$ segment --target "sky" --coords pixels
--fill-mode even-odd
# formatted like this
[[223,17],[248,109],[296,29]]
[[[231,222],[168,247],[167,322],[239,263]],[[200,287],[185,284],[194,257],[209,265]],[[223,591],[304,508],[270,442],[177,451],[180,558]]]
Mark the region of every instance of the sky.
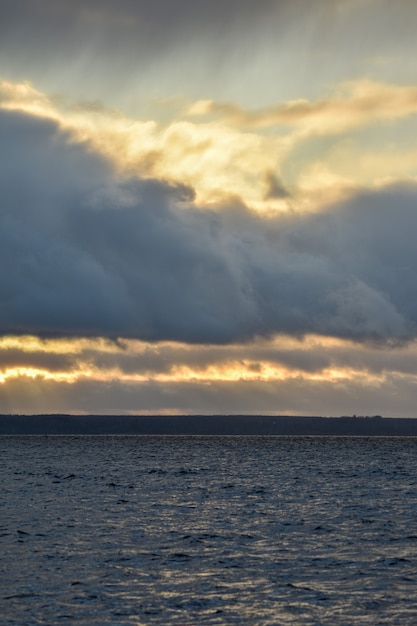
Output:
[[417,3],[413,0],[216,0],[17,0],[0,0],[0,411],[6,413],[374,415],[416,417],[417,395],[417,42]]

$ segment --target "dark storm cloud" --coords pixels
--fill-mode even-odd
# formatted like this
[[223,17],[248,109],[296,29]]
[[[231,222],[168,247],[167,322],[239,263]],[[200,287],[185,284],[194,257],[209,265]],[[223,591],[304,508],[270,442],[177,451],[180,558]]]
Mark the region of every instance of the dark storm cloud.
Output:
[[116,183],[107,165],[81,145],[73,145],[52,123],[5,111],[0,112],[0,147],[3,166],[0,172],[1,205],[0,218],[0,334],[35,334],[41,336],[80,336],[131,337],[154,341],[164,339],[198,343],[223,343],[244,341],[258,335],[315,333],[367,341],[408,340],[416,335],[417,311],[416,267],[417,189],[414,185],[393,186],[378,192],[360,193],[348,201],[316,215],[287,215],[265,220],[238,205],[217,212],[189,207],[193,190],[160,182],[133,180]]

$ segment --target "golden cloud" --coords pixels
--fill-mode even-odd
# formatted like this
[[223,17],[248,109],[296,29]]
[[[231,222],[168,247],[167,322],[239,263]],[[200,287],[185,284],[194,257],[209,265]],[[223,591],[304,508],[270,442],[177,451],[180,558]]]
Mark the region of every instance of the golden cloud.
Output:
[[189,107],[187,112],[190,117],[215,116],[239,127],[260,128],[282,125],[296,126],[302,134],[320,134],[337,133],[378,120],[399,118],[417,113],[417,87],[385,84],[368,80],[361,80],[342,83],[331,97],[314,101],[303,99],[294,100],[256,111],[246,111],[237,104],[210,100],[201,100],[194,103]]
[[[306,161],[302,147],[299,155],[294,157],[294,148],[299,148],[309,138],[320,135],[336,135],[371,123],[404,118],[417,112],[417,87],[386,84],[365,80],[341,84],[330,98],[315,101],[299,100],[285,102],[264,110],[249,112],[233,103],[220,103],[208,100],[194,102],[184,109],[184,117],[165,124],[154,119],[144,121],[131,118],[97,103],[70,103],[61,98],[50,99],[27,82],[18,84],[7,81],[0,82],[0,107],[54,120],[75,141],[88,142],[92,148],[110,160],[120,176],[138,175],[188,185],[196,192],[196,205],[217,205],[227,198],[239,198],[249,207],[266,213],[272,210],[311,210],[344,196],[359,185],[371,185],[389,179],[390,168],[396,178],[415,176],[414,154],[396,159],[393,170],[392,150],[371,149],[361,144],[343,156],[343,141],[316,160],[312,154]],[[282,168],[291,172],[291,185],[282,180]],[[275,187],[282,193],[271,193],[271,180],[276,181]]]
[[[417,379],[417,343],[382,352],[376,348],[361,346],[345,340],[318,337],[313,335],[301,341],[287,337],[277,337],[271,340],[256,340],[250,344],[225,346],[197,346],[167,342],[152,344],[136,340],[122,340],[116,343],[99,339],[62,339],[40,340],[34,337],[5,337],[0,340],[0,358],[14,349],[14,358],[20,352],[20,366],[0,365],[0,385],[14,379],[30,378],[71,384],[82,381],[133,384],[152,382],[156,384],[174,383],[261,382],[270,383],[297,380],[335,384],[356,380],[365,382],[369,385],[381,384],[388,372]],[[69,365],[61,369],[48,369],[47,354],[65,354],[69,359]]]

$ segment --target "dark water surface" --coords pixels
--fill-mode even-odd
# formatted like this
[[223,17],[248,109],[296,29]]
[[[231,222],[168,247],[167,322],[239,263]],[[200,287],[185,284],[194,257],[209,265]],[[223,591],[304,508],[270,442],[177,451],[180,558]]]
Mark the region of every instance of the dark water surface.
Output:
[[0,624],[58,624],[103,625],[184,624],[417,624],[417,439],[233,437],[1,437],[0,442]]

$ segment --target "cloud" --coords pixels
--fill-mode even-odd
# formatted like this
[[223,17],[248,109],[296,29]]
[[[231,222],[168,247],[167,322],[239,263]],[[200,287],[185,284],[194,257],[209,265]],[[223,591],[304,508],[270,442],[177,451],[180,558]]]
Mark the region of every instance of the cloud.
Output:
[[383,120],[392,120],[417,113],[417,88],[413,85],[397,85],[380,83],[365,79],[341,84],[333,96],[315,101],[304,99],[285,102],[259,111],[246,111],[237,104],[210,100],[198,101],[192,104],[188,110],[189,116],[217,116],[240,127],[261,128],[285,124],[298,127],[300,135],[341,133],[353,128]]
[[0,50],[8,59],[10,68],[39,71],[42,61],[47,74],[55,71],[58,66],[66,68],[66,78],[71,80],[76,76],[88,77],[90,82],[108,79],[108,63],[119,73],[112,76],[113,83],[120,85],[138,66],[144,71],[179,48],[186,50],[202,42],[217,59],[230,47],[231,37],[235,41],[245,33],[257,31],[270,15],[288,13],[287,1],[263,0],[261,7],[248,0],[230,0],[226,3],[216,0],[206,3],[197,3],[192,0],[177,0],[173,2],[166,0],[119,0],[116,5],[112,0],[17,0],[2,7],[2,19],[0,23]]
[[387,81],[415,83],[415,2],[404,2],[394,5],[387,0],[353,3],[349,0],[320,0],[306,4],[305,0],[264,0],[255,3],[250,0],[199,2],[188,0],[120,0],[117,4],[109,0],[17,0],[3,4],[0,25],[0,74],[16,80],[31,79],[48,92],[69,94],[81,99],[102,100],[136,113],[145,100],[182,94],[197,99],[233,100],[251,108],[266,107],[278,100],[317,97],[317,93],[342,80],[363,75]]
[[0,333],[46,336],[127,337],[151,341],[170,340],[205,344],[238,342],[278,333],[299,336],[311,333],[363,341],[404,341],[416,336],[417,308],[414,269],[417,262],[414,236],[417,226],[415,207],[417,190],[413,184],[399,184],[372,192],[360,192],[344,202],[313,215],[291,213],[265,219],[237,203],[210,210],[194,206],[192,189],[155,180],[118,179],[107,162],[92,152],[89,144],[77,143],[52,122],[0,110],[0,145],[5,165],[0,172],[2,195],[0,218]]
[[317,336],[308,336],[302,340],[280,337],[267,340],[257,339],[249,343],[228,345],[194,345],[169,342],[148,343],[135,340],[121,340],[117,342],[104,342],[93,339],[85,340],[37,340],[33,337],[6,337],[0,343],[0,379],[5,381],[24,376],[31,378],[61,380],[72,383],[84,380],[111,383],[114,379],[130,385],[153,381],[158,384],[193,382],[208,384],[219,382],[255,381],[270,382],[290,381],[294,379],[335,384],[347,383],[357,379],[372,386],[391,376],[417,377],[417,344],[383,346],[364,345],[344,340],[330,339]]
[[55,381],[23,378],[11,380],[0,386],[0,413],[70,413],[122,414],[126,413],[149,414],[159,413],[180,414],[300,414],[309,415],[313,412],[330,416],[359,414],[366,415],[380,414],[395,417],[409,417],[415,415],[416,377],[400,377],[393,374],[372,385],[359,377],[335,385],[325,381],[306,381],[302,379],[267,382],[257,381],[200,383],[192,382],[156,384],[151,381],[139,384],[127,384],[116,380],[103,382],[85,380],[72,384],[63,384]]
[[[162,51],[171,46],[173,40],[182,39],[183,43],[192,38],[216,38],[216,43],[249,33],[254,33],[260,24],[264,27],[272,22],[272,32],[284,34],[290,29],[297,28],[314,42],[316,36],[326,39],[330,37],[334,29],[355,25],[368,32],[370,41],[382,34],[389,40],[389,26],[397,34],[402,26],[403,36],[413,32],[413,24],[408,24],[416,12],[413,0],[402,0],[401,5],[394,8],[388,0],[364,0],[356,3],[351,0],[318,0],[313,7],[306,7],[305,0],[264,0],[255,4],[250,0],[213,0],[209,3],[197,3],[193,0],[178,0],[174,3],[169,0],[119,0],[116,6],[112,0],[16,0],[2,7],[2,27],[0,31],[3,41],[20,33],[28,34],[30,44],[42,33],[44,39],[38,43],[38,47],[60,42],[64,47],[72,41],[71,48],[76,49],[78,36],[84,35],[96,44],[99,34],[103,39],[112,30],[116,41],[107,41],[107,49],[114,52],[120,45],[119,35],[124,35],[124,44],[130,44],[129,39],[135,39],[138,48],[151,46],[153,51]],[[369,22],[361,25],[361,19],[374,17],[374,24],[369,29]]]
[[37,90],[29,83],[13,83],[9,81],[0,81],[0,107],[6,110],[19,111],[54,121],[79,141],[88,140],[97,151],[113,162],[114,166],[124,173],[164,179],[168,181],[184,183],[193,187],[201,202],[217,202],[226,196],[239,196],[247,202],[262,208],[265,196],[270,200],[274,198],[282,205],[289,194],[284,192],[285,186],[281,183],[280,194],[276,183],[274,192],[273,177],[278,181],[277,171],[279,160],[288,148],[286,138],[263,137],[254,133],[240,132],[233,128],[214,123],[198,124],[181,119],[162,124],[153,119],[144,121],[126,117],[120,112],[93,103],[89,106],[62,98],[49,98]]
[[59,372],[64,371],[71,367],[72,363],[72,359],[66,355],[62,355],[33,352],[26,352],[16,349],[12,350],[0,350],[0,370],[19,369],[35,369],[39,371],[52,372]]
[[310,414],[314,411],[324,415],[353,414],[378,414],[401,416],[413,416],[417,379],[417,341],[405,346],[392,346],[388,349],[340,340],[309,336],[302,341],[278,336],[273,340],[256,340],[247,345],[199,346],[174,343],[145,343],[126,339],[116,343],[90,339],[39,340],[33,337],[7,337],[0,340],[0,412],[175,413],[269,413]]
[[267,191],[265,195],[265,200],[276,199],[284,199],[292,196],[280,178],[273,172],[267,172],[266,177]]
[[[417,119],[408,119],[417,99],[415,88],[390,85],[355,83],[342,101],[341,96],[322,101],[320,118],[312,122],[301,117],[292,124],[265,132],[246,127],[240,117],[215,120],[203,115],[209,103],[195,103],[191,109],[176,112],[180,117],[163,123],[154,119],[140,120],[94,102],[79,102],[63,97],[48,97],[27,82],[19,83],[0,81],[0,107],[6,110],[20,111],[56,122],[77,140],[87,141],[124,174],[184,183],[193,188],[199,203],[218,203],[231,196],[240,197],[245,204],[259,211],[285,210],[294,206],[293,197],[310,207],[319,205],[322,198],[338,200],[358,184],[378,184],[403,177],[413,178],[415,174],[415,150],[410,149],[409,138]],[[277,110],[292,108],[291,101],[277,105]],[[305,106],[314,108],[317,103],[306,101]],[[283,172],[289,180],[289,186],[283,178]],[[362,93],[357,99],[352,92]]]

